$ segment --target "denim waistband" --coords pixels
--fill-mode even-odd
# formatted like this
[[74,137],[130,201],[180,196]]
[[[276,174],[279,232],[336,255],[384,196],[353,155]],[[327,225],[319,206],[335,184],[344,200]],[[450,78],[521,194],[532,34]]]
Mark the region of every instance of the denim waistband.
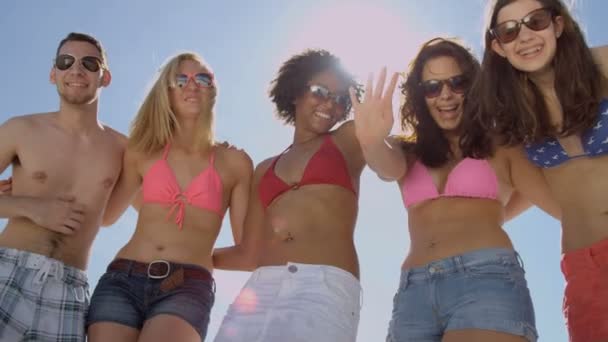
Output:
[[465,272],[467,268],[484,265],[490,263],[497,263],[505,265],[516,265],[523,269],[523,261],[517,252],[511,249],[503,248],[494,248],[490,249],[485,249],[477,250],[463,254],[446,258],[431,262],[423,266],[406,269],[403,269],[402,276],[407,280],[411,281],[420,280],[451,273]]

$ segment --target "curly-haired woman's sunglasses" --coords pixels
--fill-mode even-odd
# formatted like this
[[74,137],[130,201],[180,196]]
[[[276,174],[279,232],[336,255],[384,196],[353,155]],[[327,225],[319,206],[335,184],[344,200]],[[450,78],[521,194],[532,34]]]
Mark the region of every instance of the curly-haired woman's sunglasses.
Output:
[[351,106],[350,98],[348,94],[334,94],[329,91],[326,87],[319,85],[314,84],[309,86],[309,90],[313,96],[322,101],[333,100],[335,104],[344,110],[349,110]]

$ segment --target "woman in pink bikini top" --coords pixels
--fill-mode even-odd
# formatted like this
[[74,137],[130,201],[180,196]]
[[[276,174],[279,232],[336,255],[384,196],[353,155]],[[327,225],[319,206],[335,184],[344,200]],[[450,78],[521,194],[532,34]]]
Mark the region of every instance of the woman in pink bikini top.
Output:
[[[411,244],[402,268],[402,277],[394,308],[387,341],[417,340],[440,341],[442,337],[451,341],[488,340],[500,334],[507,341],[536,340],[534,313],[518,256],[502,226],[504,222],[527,208],[531,202],[554,216],[559,217],[559,209],[553,202],[540,171],[527,162],[525,155],[518,149],[493,149],[490,137],[483,136],[473,121],[462,116],[469,83],[479,70],[479,63],[466,48],[451,40],[436,38],[423,45],[401,86],[405,99],[401,111],[402,130],[411,134],[404,138],[389,137],[393,124],[392,97],[399,76],[395,74],[384,92],[386,70],[382,71],[375,87],[369,79],[363,103],[354,102],[356,133],[368,164],[382,180],[397,181],[407,212]],[[492,301],[503,310],[485,309]],[[476,144],[480,137],[485,138],[486,144]],[[467,133],[475,133],[475,140]],[[497,280],[493,272],[501,275]]]

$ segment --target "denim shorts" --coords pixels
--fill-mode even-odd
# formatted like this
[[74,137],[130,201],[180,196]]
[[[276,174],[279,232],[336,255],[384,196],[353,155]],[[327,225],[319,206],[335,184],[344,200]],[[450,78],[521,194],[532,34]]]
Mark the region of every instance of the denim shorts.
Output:
[[403,270],[398,290],[394,298],[394,306],[386,342],[403,342],[407,341],[426,342],[439,342],[445,332],[452,330],[473,329],[490,330],[524,337],[529,341],[535,342],[538,337],[535,325],[535,315],[523,268],[518,253],[509,249],[483,249],[433,262],[421,267]]
[[210,317],[210,312],[215,300],[215,284],[210,272],[204,268],[197,265],[173,263],[162,260],[156,261],[149,264],[125,259],[115,259],[108,267],[107,271],[100,279],[91,299],[87,321],[87,327],[98,322],[113,322],[125,325],[140,330],[146,321],[160,314],[167,314],[176,316],[188,322],[201,336],[201,342],[205,339]]

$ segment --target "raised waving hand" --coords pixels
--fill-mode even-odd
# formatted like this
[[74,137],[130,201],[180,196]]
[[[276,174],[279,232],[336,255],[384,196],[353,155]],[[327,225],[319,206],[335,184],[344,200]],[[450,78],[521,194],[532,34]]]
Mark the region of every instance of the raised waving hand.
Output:
[[392,141],[389,137],[394,123],[394,118],[392,101],[398,78],[398,74],[394,73],[385,90],[387,70],[383,67],[374,88],[373,75],[368,76],[363,102],[359,103],[355,96],[354,90],[350,88],[350,94],[354,109],[355,133],[360,144],[366,161],[370,168],[376,172],[380,179],[390,181],[400,179],[405,173],[407,169],[405,157],[399,145],[393,146]]
[[358,102],[353,89],[350,89],[350,95],[354,110],[355,130],[358,139],[362,147],[377,144],[381,142],[390,134],[394,123],[393,108],[392,103],[393,95],[398,79],[398,74],[394,73],[385,91],[385,87],[387,72],[386,68],[382,68],[378,80],[374,89],[373,78],[373,74],[369,75],[366,85],[364,98],[362,103]]

